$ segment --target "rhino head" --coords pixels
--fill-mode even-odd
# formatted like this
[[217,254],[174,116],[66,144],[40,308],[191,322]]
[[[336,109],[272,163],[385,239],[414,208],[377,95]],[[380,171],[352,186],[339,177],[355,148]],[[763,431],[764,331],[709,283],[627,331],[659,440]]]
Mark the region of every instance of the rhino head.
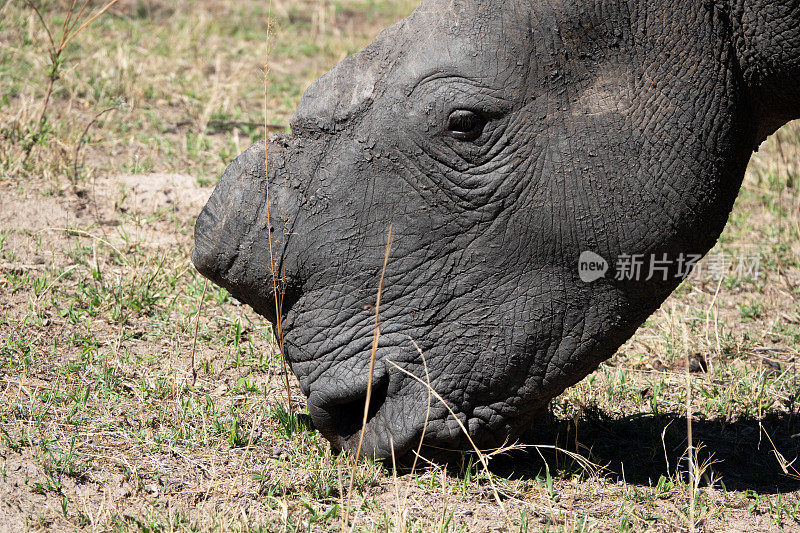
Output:
[[[669,295],[689,270],[684,259],[708,252],[724,227],[753,149],[785,122],[800,117],[800,8],[797,0],[651,0],[427,0],[408,18],[384,31],[365,49],[342,62],[308,89],[291,121],[292,132],[254,145],[231,163],[196,223],[193,261],[199,271],[271,321],[282,320],[286,356],[297,377],[317,427],[336,449],[355,450],[361,430],[375,327],[375,308],[390,226],[393,234],[385,276],[371,399],[362,452],[379,457],[406,454],[421,438],[433,449],[468,449],[468,440],[443,403],[429,397],[425,382],[442,396],[479,447],[493,447],[517,436],[546,410],[548,402],[606,360]],[[614,267],[633,257],[656,258],[661,266],[619,276]]]

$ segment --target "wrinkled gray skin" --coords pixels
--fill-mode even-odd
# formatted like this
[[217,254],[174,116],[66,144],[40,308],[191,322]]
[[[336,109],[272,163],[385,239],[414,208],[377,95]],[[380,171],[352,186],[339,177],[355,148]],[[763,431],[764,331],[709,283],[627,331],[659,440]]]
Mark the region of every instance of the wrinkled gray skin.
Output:
[[[424,386],[388,365],[390,360],[425,380],[427,373],[412,338],[425,356],[431,385],[449,403],[479,447],[492,447],[519,436],[559,393],[588,374],[615,351],[679,284],[681,274],[673,269],[668,280],[616,281],[611,275],[588,284],[578,278],[578,254],[589,249],[614,264],[621,254],[669,255],[708,252],[724,227],[753,149],[780,126],[800,115],[800,0],[593,0],[425,0],[414,14],[380,34],[373,43],[326,74],[306,92],[291,122],[292,134],[268,141],[269,197],[267,202],[264,143],[255,144],[230,165],[198,220],[193,261],[199,271],[275,322],[268,234],[279,276],[286,355],[308,401],[309,411],[320,432],[338,449],[356,449],[367,384],[376,297],[389,227],[394,233],[381,308],[381,331],[363,452],[380,457],[405,455],[421,438],[428,402]],[[455,421],[434,398],[424,443],[440,449],[470,448]]]

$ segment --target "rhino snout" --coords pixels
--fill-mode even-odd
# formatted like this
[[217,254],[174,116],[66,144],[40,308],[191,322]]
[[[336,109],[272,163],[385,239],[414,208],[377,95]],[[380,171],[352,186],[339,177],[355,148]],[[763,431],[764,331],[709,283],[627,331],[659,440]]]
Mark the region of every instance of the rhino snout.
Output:
[[[285,156],[292,139],[280,136],[269,141],[268,148],[263,141],[252,146],[229,165],[195,223],[195,248],[192,254],[192,261],[199,272],[217,284],[227,289],[239,300],[252,306],[256,311],[270,319],[274,320],[273,269],[277,279],[294,278],[296,273],[286,271],[289,252],[287,248],[291,227],[300,209],[303,191],[299,190],[306,180],[290,179],[286,174]],[[268,191],[267,166],[270,174]]]
[[241,239],[249,221],[241,218],[238,206],[247,200],[242,193],[247,188],[240,177],[234,177],[230,174],[238,174],[239,166],[235,161],[228,168],[198,217],[195,226],[195,248],[192,254],[192,261],[199,272],[216,283],[223,284],[227,275],[239,256]]

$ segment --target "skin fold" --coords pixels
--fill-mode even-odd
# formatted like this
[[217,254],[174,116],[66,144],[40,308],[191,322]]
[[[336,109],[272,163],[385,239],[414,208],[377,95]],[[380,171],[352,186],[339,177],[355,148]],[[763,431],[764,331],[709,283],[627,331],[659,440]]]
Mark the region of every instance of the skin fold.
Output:
[[[752,151],[780,126],[800,115],[800,0],[669,0],[665,2],[606,0],[425,0],[410,17],[384,31],[365,49],[339,64],[308,89],[291,121],[292,133],[255,144],[231,163],[196,223],[193,262],[200,272],[274,323],[277,319],[272,270],[277,273],[286,356],[297,377],[316,426],[335,448],[355,451],[361,427],[374,329],[375,305],[390,226],[393,234],[380,311],[380,333],[362,453],[379,457],[406,455],[420,441],[428,414],[424,443],[430,456],[470,448],[456,421],[422,384],[392,367],[394,363],[426,382],[444,398],[480,448],[491,448],[515,439],[545,411],[550,400],[587,375],[616,351],[671,293],[687,273],[679,267],[681,256],[707,253],[721,233],[739,189]],[[579,277],[579,257],[588,250],[613,265],[632,254],[668,259],[668,269],[650,279],[616,279],[612,272],[588,283]]]

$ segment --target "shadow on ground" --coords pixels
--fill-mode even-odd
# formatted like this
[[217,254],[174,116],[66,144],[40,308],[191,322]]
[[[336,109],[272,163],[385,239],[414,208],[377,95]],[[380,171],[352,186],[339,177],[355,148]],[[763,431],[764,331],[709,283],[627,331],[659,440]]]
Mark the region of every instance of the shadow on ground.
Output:
[[[687,427],[685,415],[637,415],[611,418],[598,409],[588,409],[576,420],[549,420],[541,422],[525,440],[524,444],[553,445],[572,452],[577,450],[581,455],[606,468],[607,478],[632,484],[655,485],[660,476],[686,475],[687,467],[685,457]],[[795,414],[775,411],[758,418],[742,419],[732,422],[721,419],[693,419],[693,442],[701,446],[698,454],[699,462],[713,461],[700,485],[707,485],[712,475],[718,487],[721,482],[727,489],[740,491],[751,489],[761,493],[783,493],[800,489],[800,462],[788,467],[788,476],[782,469],[777,453],[789,464],[800,455],[800,419]],[[529,478],[541,475],[545,469],[544,457],[551,471],[580,470],[576,462],[565,454],[546,449],[530,449],[492,460],[492,471],[504,477]]]

